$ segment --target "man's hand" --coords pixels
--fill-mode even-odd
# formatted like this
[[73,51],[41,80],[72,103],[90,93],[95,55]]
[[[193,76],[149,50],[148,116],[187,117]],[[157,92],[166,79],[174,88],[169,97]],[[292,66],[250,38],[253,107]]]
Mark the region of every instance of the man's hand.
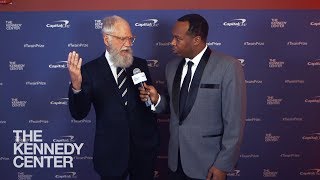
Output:
[[152,104],[156,104],[158,102],[159,96],[158,92],[157,91],[154,87],[150,85],[150,86],[145,83],[142,84],[144,84],[144,88],[140,87],[139,86],[140,96],[141,101],[146,102],[148,97],[150,97],[150,99],[152,103]]
[[74,51],[72,52],[70,52],[68,56],[68,68],[71,80],[72,86],[75,90],[81,90],[81,85],[82,81],[81,70],[82,58],[79,58],[79,54]]
[[206,180],[226,180],[226,172],[220,170],[213,166],[209,169],[208,174]]

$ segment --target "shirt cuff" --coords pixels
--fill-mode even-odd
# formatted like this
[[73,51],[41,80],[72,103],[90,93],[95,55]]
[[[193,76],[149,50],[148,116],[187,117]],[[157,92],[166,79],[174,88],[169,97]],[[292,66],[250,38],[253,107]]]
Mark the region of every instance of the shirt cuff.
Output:
[[161,97],[159,93],[158,95],[159,97],[157,102],[154,106],[154,104],[151,105],[151,109],[152,111],[156,111],[156,107],[157,107],[161,100]]
[[72,87],[72,90],[74,94],[77,94],[81,92],[81,88],[80,90],[77,90]]

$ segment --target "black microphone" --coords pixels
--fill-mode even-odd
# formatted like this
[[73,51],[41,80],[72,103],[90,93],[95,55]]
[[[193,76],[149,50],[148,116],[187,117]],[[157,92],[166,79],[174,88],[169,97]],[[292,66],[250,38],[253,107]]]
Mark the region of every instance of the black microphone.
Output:
[[[142,71],[138,68],[136,68],[133,70],[133,74],[132,78],[135,85],[138,84],[140,84],[140,87],[144,89],[145,89],[143,85],[143,82],[146,82],[147,80],[146,76],[144,72],[140,72]],[[148,97],[146,102],[145,103],[147,107],[151,106],[152,103],[151,102],[150,97]]]

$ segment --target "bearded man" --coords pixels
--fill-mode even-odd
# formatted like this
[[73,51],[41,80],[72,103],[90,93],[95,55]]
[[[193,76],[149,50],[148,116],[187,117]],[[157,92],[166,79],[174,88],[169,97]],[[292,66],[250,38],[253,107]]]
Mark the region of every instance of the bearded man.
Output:
[[92,104],[95,110],[96,116],[96,125],[93,160],[95,170],[101,176],[101,180],[121,180],[125,179],[129,176],[130,180],[148,180],[153,179],[157,148],[159,144],[159,133],[156,121],[155,115],[150,108],[146,106],[144,102],[140,101],[138,88],[132,82],[133,69],[138,68],[146,74],[148,83],[152,83],[148,69],[146,60],[132,56],[132,48],[135,38],[132,34],[129,24],[126,20],[118,16],[111,16],[103,19],[102,35],[106,49],[102,56],[81,66],[82,60],[77,52],[70,52],[68,56],[68,68],[71,79],[71,84],[69,90],[69,107],[72,117],[77,120],[81,120],[87,116],[90,110]]

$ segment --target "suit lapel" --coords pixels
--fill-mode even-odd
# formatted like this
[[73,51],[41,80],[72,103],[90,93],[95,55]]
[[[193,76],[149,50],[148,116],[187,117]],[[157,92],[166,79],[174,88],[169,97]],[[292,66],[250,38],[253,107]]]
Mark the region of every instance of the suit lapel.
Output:
[[172,94],[172,101],[174,110],[177,115],[179,115],[179,106],[180,88],[181,76],[183,68],[185,61],[186,60],[182,59],[179,64],[177,68],[173,83]]
[[[104,54],[100,57],[99,61],[100,65],[97,70],[102,77],[108,85],[108,90],[110,87],[110,92],[116,94],[116,95],[119,99],[119,100],[123,106],[125,106],[124,103],[125,103],[119,91],[118,86],[115,79],[113,75],[110,67]],[[107,89],[106,92],[107,94]]]
[[190,87],[187,100],[186,105],[182,113],[181,114],[180,120],[182,120],[182,121],[187,117],[191,110],[193,106],[198,93],[199,87],[203,72],[206,66],[208,61],[211,54],[211,51],[208,47],[207,49],[204,53],[198,65],[193,77]]

